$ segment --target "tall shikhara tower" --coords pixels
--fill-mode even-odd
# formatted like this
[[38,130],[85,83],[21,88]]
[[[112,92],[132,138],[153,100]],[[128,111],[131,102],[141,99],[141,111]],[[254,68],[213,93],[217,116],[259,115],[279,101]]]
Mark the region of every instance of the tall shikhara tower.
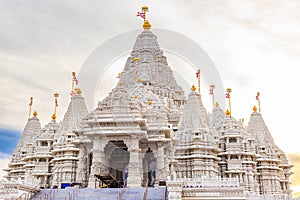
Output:
[[234,118],[228,109],[225,113],[216,102],[211,114],[207,112],[202,103],[201,96],[194,86],[186,97],[181,87],[177,84],[167,60],[159,46],[158,39],[150,30],[151,26],[145,15],[148,7],[144,6],[139,14],[144,18],[143,31],[138,35],[131,52],[126,62],[123,72],[119,74],[119,82],[111,92],[98,105],[91,113],[87,111],[84,99],[79,88],[74,89],[74,80],[78,81],[73,73],[72,95],[69,106],[62,122],[57,123],[55,114],[50,122],[42,129],[36,113],[29,119],[7,170],[7,178],[12,181],[19,179],[26,185],[37,183],[44,188],[56,187],[61,188],[75,184],[79,184],[83,187],[95,188],[104,187],[126,187],[131,188],[149,186],[157,187],[168,185],[169,199],[291,199],[290,181],[291,167],[284,152],[276,145],[259,111],[254,107],[248,126]]

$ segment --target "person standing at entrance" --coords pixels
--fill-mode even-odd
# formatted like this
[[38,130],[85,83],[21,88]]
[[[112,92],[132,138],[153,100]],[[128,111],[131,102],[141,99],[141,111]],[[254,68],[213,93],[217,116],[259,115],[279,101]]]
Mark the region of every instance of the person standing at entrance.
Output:
[[150,169],[150,177],[151,175],[150,179],[151,177],[150,182],[150,186],[153,187],[155,183],[156,173],[156,161],[154,160],[153,159],[150,163],[150,167],[149,165]]
[[128,165],[126,165],[123,171],[123,186],[126,187],[127,185],[128,171]]

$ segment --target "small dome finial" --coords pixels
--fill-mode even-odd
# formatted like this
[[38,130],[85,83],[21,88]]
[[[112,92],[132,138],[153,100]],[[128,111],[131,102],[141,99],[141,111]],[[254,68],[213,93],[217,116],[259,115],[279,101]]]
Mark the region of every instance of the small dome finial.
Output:
[[140,77],[136,79],[138,80],[135,82],[140,83],[142,82],[142,79]]
[[231,113],[227,108],[226,112],[226,116],[230,116]]
[[55,121],[56,119],[56,114],[54,113],[51,118]]
[[253,112],[257,112],[257,107],[255,106],[253,106]]
[[219,107],[219,103],[217,101],[215,104],[216,109],[217,108]]
[[81,94],[82,92],[80,88],[76,88],[74,89],[77,94]]
[[196,87],[193,85],[192,85],[191,89],[194,93],[196,91]]
[[34,111],[33,115],[35,118],[38,114],[37,111]]
[[123,86],[123,82],[120,80],[118,83],[119,86]]
[[143,29],[146,30],[150,30],[151,29],[151,25],[148,20],[145,20],[143,25]]

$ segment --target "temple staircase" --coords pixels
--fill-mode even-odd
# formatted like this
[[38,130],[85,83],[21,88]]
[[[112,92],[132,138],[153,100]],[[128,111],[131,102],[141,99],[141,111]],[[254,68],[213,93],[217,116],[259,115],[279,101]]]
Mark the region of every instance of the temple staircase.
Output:
[[101,188],[97,189],[89,188],[78,188],[68,187],[64,189],[43,189],[32,197],[32,200],[163,200],[167,199],[167,194],[166,187],[148,188]]

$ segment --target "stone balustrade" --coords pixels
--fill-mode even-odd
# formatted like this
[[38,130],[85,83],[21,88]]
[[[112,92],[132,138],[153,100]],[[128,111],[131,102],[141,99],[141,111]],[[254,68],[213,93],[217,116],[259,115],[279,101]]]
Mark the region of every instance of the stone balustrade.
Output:
[[177,181],[182,181],[183,183],[183,187],[199,187],[203,188],[220,187],[238,187],[240,186],[237,178],[216,178],[202,177],[200,178],[187,178],[177,179]]

